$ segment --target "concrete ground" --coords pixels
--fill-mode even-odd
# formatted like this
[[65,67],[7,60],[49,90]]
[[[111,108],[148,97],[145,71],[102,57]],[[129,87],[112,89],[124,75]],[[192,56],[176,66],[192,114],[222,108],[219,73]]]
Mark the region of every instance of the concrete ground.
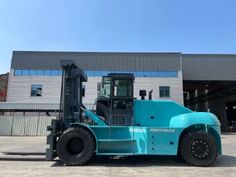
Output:
[[153,176],[169,176],[173,177],[192,176],[198,177],[203,176],[219,176],[236,177],[236,134],[226,134],[222,136],[223,150],[223,154],[215,163],[212,167],[195,167],[189,166],[174,157],[162,157],[158,156],[152,157],[131,157],[123,159],[112,159],[108,157],[97,157],[91,160],[89,164],[85,166],[70,167],[64,166],[58,161],[49,162],[45,161],[45,151],[46,145],[45,146],[46,137],[0,137],[0,177],[52,177],[50,176],[59,177],[66,176],[70,177],[81,176],[85,177],[106,176],[134,176],[138,177]]

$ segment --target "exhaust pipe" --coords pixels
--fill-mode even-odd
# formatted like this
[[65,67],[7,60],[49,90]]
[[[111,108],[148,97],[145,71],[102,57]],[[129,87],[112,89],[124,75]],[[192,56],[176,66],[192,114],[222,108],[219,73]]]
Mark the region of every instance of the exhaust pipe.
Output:
[[152,100],[152,96],[153,90],[150,90],[149,93],[149,100]]

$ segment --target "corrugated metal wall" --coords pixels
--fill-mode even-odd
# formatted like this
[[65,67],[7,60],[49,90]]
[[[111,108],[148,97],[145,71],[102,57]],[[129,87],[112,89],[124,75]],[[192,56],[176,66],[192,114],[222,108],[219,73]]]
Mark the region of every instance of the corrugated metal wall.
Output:
[[11,133],[13,122],[12,124],[13,118],[8,116],[4,116],[4,117],[0,119],[0,135],[11,135]]
[[182,54],[183,70],[183,79],[186,80],[203,81],[201,80],[210,81],[208,80],[213,81],[213,80],[220,81],[236,81],[236,55],[225,54],[184,54],[183,56]]
[[133,53],[123,52],[119,53],[111,52],[54,52],[20,51],[15,51],[13,52],[11,68],[14,69],[36,69],[61,70],[61,59],[69,59],[74,61],[81,69],[86,70],[95,70],[99,71],[104,70],[117,70],[140,71],[177,71],[181,70],[181,63],[180,61],[181,57],[181,53]]
[[46,136],[47,134],[47,126],[51,124],[51,120],[57,118],[54,116],[0,116],[0,136]]

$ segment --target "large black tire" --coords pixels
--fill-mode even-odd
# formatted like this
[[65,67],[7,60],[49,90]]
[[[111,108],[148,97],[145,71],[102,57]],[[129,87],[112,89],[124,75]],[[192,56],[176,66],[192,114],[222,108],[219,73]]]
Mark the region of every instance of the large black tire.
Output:
[[82,128],[70,128],[66,130],[65,130],[59,138],[58,142],[57,143],[57,154],[59,158],[64,164],[69,165],[83,165],[87,163],[93,154],[95,149],[95,143],[93,138],[90,132]]
[[211,134],[201,131],[197,132],[191,133],[186,133],[182,139],[180,146],[180,151],[182,159],[190,165],[199,166],[209,166],[216,160],[217,156],[217,149],[215,141]]

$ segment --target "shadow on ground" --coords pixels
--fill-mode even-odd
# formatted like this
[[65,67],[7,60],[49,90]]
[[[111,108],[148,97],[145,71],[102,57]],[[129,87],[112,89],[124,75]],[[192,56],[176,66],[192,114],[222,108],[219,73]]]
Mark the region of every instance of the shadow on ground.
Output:
[[[168,166],[183,167],[188,166],[187,164],[180,159],[174,156],[135,156],[121,157],[99,156],[94,156],[89,162],[86,166],[99,166],[120,167],[135,167],[156,166]],[[45,161],[45,153],[43,152],[1,152],[4,154],[0,156],[0,161]],[[236,167],[236,156],[225,155],[221,155],[212,166],[213,167]],[[59,160],[55,160],[51,167],[62,167],[64,166]]]
[[43,152],[1,152],[4,154],[0,156],[0,161],[45,161],[45,153]]
[[45,155],[45,152],[3,152],[4,155],[19,155],[23,156],[38,155],[43,155],[41,156]]
[[[95,156],[85,165],[88,166],[100,166],[119,167],[136,167],[155,166],[164,166],[168,165],[177,166],[186,166],[186,164],[179,159],[175,157],[167,156],[133,156],[123,157],[99,156]],[[58,159],[52,166],[53,167],[59,167],[64,166]]]
[[[134,156],[119,158],[114,158],[106,156],[96,156],[91,159],[87,165],[88,166],[99,166],[120,167],[138,167],[159,166],[167,166],[172,167],[170,166],[181,167],[187,167],[188,165],[180,159],[174,156]],[[214,164],[210,167],[236,167],[236,156],[223,155],[222,156],[218,158]],[[60,167],[64,166],[60,161],[56,161],[52,166],[53,167]]]
[[226,155],[221,155],[215,162],[213,165],[213,167],[236,167],[236,156]]

